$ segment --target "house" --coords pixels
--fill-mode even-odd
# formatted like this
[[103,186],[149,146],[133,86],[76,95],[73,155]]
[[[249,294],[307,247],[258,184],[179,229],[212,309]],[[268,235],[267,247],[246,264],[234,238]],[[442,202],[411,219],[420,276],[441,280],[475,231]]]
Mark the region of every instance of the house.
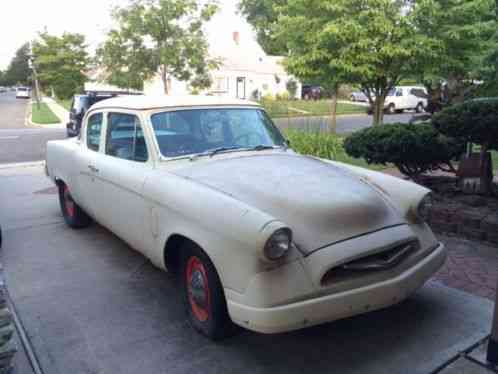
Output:
[[[221,63],[219,68],[211,72],[212,87],[202,93],[244,99],[256,99],[266,95],[274,96],[287,92],[287,83],[293,79],[297,84],[296,98],[300,98],[301,86],[298,81],[287,73],[282,65],[283,57],[267,55],[255,39],[252,32],[242,33],[238,31],[220,33],[214,37],[208,37],[210,57],[218,59]],[[173,79],[168,83],[171,95],[184,95],[192,93],[192,89],[186,83]],[[144,88],[144,94],[163,94],[163,84],[158,74],[154,79],[145,83]]]

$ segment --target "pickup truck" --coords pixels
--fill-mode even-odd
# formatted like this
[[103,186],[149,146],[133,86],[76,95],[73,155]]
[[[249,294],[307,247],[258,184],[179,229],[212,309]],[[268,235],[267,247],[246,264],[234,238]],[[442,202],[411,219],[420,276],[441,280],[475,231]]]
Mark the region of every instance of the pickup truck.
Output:
[[438,242],[426,222],[432,207],[431,192],[418,185],[380,173],[296,153],[259,104],[241,100],[205,96],[157,97],[136,96],[108,99],[95,104],[85,113],[80,137],[47,142],[46,172],[58,188],[61,211],[67,226],[81,229],[96,221],[116,234],[160,268],[178,274],[188,317],[194,329],[215,340],[233,333],[236,325],[263,333],[274,333],[293,330],[386,307],[399,302],[413,293],[441,267],[446,257],[444,245]]

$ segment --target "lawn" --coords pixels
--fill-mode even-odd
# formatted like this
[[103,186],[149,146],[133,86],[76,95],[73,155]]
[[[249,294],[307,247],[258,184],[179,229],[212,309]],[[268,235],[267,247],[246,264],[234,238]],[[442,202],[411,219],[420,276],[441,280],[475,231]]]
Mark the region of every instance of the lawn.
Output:
[[[287,117],[316,116],[329,115],[331,111],[331,104],[330,100],[320,100],[316,101],[308,100],[262,100],[261,103],[272,118]],[[344,114],[365,113],[367,108],[359,105],[344,103],[338,103],[337,108],[337,114],[340,115]]]
[[40,103],[39,108],[36,103],[32,103],[32,122],[38,124],[50,124],[59,123],[60,119],[50,110],[46,103]]
[[370,165],[363,159],[354,158],[346,154],[343,146],[344,138],[333,134],[316,132],[307,132],[296,130],[284,130],[284,135],[290,142],[291,148],[297,152],[306,155],[311,155],[322,158],[337,161],[377,171],[383,170],[389,168],[389,166],[372,164]]
[[61,99],[57,98],[56,101],[67,110],[70,111],[71,107],[72,99]]

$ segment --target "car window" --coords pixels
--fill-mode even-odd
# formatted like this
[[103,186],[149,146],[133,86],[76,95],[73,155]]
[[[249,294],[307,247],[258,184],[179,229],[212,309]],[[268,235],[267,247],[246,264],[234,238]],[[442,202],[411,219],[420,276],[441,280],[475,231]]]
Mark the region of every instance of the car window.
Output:
[[166,157],[176,157],[209,151],[220,147],[241,148],[250,148],[258,146],[283,146],[285,141],[282,135],[263,111],[259,109],[214,108],[212,109],[198,109],[163,112],[151,115],[151,121],[161,153]]
[[403,90],[401,89],[397,89],[396,94],[397,97],[402,97],[403,95]]
[[146,162],[148,159],[148,153],[146,145],[145,138],[140,122],[137,116],[129,114],[119,113],[110,113],[108,116],[108,123],[106,147],[106,154],[115,157],[140,162]]
[[87,147],[92,150],[98,152],[100,143],[101,136],[102,122],[103,117],[102,113],[98,113],[90,116],[88,120],[87,129],[87,133],[86,137],[87,141]]

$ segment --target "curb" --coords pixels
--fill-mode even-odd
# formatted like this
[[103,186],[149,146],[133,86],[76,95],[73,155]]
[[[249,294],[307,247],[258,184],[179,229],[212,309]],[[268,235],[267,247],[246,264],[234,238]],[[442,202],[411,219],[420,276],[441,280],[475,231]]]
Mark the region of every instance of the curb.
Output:
[[0,170],[10,169],[15,168],[20,168],[35,167],[42,166],[46,165],[44,160],[40,160],[38,161],[26,162],[16,163],[0,164]]

